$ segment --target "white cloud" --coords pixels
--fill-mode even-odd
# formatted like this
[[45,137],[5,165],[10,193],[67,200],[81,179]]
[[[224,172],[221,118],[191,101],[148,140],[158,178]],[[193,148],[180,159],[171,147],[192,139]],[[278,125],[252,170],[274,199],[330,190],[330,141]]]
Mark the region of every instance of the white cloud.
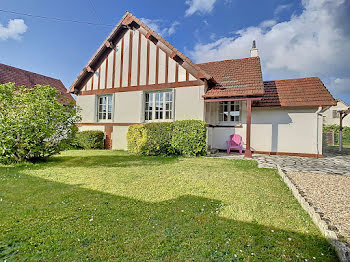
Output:
[[274,14],[277,15],[285,10],[290,9],[292,6],[292,4],[285,4],[283,5],[284,4],[280,5],[275,9]]
[[340,78],[330,79],[326,81],[325,81],[328,88],[332,93],[336,97],[343,97],[350,98],[350,77],[348,78]]
[[[224,37],[209,43],[197,43],[188,54],[197,62],[202,62],[219,60],[224,59],[248,57],[250,55],[249,51],[253,40],[256,40],[262,61],[263,73],[265,78],[272,79],[278,79],[291,77],[318,76],[329,82],[331,78],[350,79],[350,28],[349,7],[344,0],[303,0],[304,11],[298,16],[294,15],[287,21],[274,24],[273,20],[265,21],[258,26],[253,26],[237,31],[235,37]],[[332,86],[343,93],[350,88],[350,86],[345,86],[346,80],[337,84],[335,82]]]
[[216,0],[186,0],[185,3],[190,6],[188,8],[185,12],[185,16],[189,16],[194,14],[197,12],[201,14],[209,13],[213,10]]
[[27,28],[27,25],[25,25],[24,20],[20,19],[12,19],[10,20],[9,21],[7,27],[0,24],[0,40],[7,40],[12,38],[13,39],[18,40],[20,39],[22,34],[26,32]]
[[141,21],[144,23],[153,30],[163,37],[169,36],[175,33],[178,25],[180,25],[181,24],[177,21],[173,22],[170,26],[164,26],[164,21],[159,19],[153,19],[141,18]]

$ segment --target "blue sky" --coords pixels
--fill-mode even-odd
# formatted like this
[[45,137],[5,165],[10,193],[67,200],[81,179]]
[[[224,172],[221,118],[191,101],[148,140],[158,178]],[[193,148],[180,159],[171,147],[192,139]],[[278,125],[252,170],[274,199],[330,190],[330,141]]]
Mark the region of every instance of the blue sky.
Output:
[[195,62],[201,62],[248,57],[252,40],[256,39],[262,61],[264,80],[268,80],[312,76],[319,76],[336,98],[341,98],[350,104],[350,17],[350,0],[344,0],[231,0],[188,0],[166,1],[162,0],[134,1],[91,0],[59,1],[35,0],[37,1],[0,0],[0,9],[29,14],[110,25],[102,26],[47,20],[0,12],[0,62],[42,74],[61,79],[68,88],[105,38],[127,10],[143,20],[172,44]]

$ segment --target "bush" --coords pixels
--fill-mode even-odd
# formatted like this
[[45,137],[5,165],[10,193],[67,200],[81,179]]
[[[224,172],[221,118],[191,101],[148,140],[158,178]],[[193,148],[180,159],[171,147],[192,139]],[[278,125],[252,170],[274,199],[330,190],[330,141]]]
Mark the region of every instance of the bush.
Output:
[[185,120],[183,121],[178,121],[166,123],[152,123],[133,125],[129,127],[127,135],[128,147],[129,151],[137,154],[146,155],[186,155],[190,156],[199,155],[204,155],[206,152],[206,127],[205,122],[197,120]]
[[87,131],[83,131],[78,133],[76,137],[77,141],[79,146],[85,149],[103,149],[104,147],[104,132],[100,131],[89,130]]
[[147,123],[149,124],[136,125],[130,126],[127,135],[128,147],[131,152],[140,154],[145,155],[168,155],[170,150],[170,144],[172,127],[172,123]]
[[[339,132],[340,126],[338,125],[328,125],[323,127],[323,133],[325,133],[328,131],[332,131],[335,133],[335,137],[334,141],[337,145],[339,142]],[[347,144],[350,145],[350,127],[344,126],[342,132],[343,144]]]
[[175,121],[173,124],[173,132],[171,142],[171,148],[175,154],[191,156],[200,155],[205,155],[207,148],[206,139],[206,135],[207,131],[205,122],[196,120],[185,120],[181,121]]
[[0,84],[0,162],[5,163],[29,161],[34,161],[40,159],[44,159],[63,150],[65,142],[73,137],[75,124],[80,119],[77,115],[77,111],[74,105],[64,105],[59,102],[61,95],[56,89],[49,86],[44,86],[38,85],[33,88],[17,87],[12,83]]

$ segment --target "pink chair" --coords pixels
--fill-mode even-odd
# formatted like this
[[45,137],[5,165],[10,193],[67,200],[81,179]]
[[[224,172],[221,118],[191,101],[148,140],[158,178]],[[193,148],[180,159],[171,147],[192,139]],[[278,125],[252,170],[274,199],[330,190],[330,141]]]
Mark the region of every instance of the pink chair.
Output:
[[232,135],[230,135],[230,140],[225,142],[228,144],[227,145],[227,154],[230,154],[230,150],[233,149],[238,149],[240,154],[242,154],[243,147],[243,143],[242,138],[240,135],[236,134]]

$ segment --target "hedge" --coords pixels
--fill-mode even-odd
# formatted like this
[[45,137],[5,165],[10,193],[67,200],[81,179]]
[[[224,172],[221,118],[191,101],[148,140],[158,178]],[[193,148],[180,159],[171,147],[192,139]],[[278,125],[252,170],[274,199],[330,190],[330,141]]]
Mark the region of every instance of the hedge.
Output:
[[87,149],[103,149],[104,147],[104,132],[100,131],[99,131],[87,130],[89,131],[84,131],[77,133],[76,138],[78,143],[82,148]]
[[185,120],[183,121],[178,121],[166,123],[152,123],[133,125],[129,127],[127,135],[128,150],[134,153],[144,155],[184,155],[189,156],[202,155],[206,154],[206,126],[205,122],[197,120]]
[[192,120],[184,120],[182,121],[175,121],[173,124],[173,128],[171,142],[171,149],[173,153],[180,155],[186,155],[190,156],[201,155],[205,155],[207,150],[206,137],[207,130],[206,127],[206,123],[202,121]]
[[[335,134],[335,139],[334,139],[336,144],[340,143],[339,142],[339,129],[340,129],[339,125],[327,125],[323,127],[323,132],[325,133],[328,131],[333,131]],[[342,132],[343,144],[347,144],[350,145],[350,127],[344,126]]]

